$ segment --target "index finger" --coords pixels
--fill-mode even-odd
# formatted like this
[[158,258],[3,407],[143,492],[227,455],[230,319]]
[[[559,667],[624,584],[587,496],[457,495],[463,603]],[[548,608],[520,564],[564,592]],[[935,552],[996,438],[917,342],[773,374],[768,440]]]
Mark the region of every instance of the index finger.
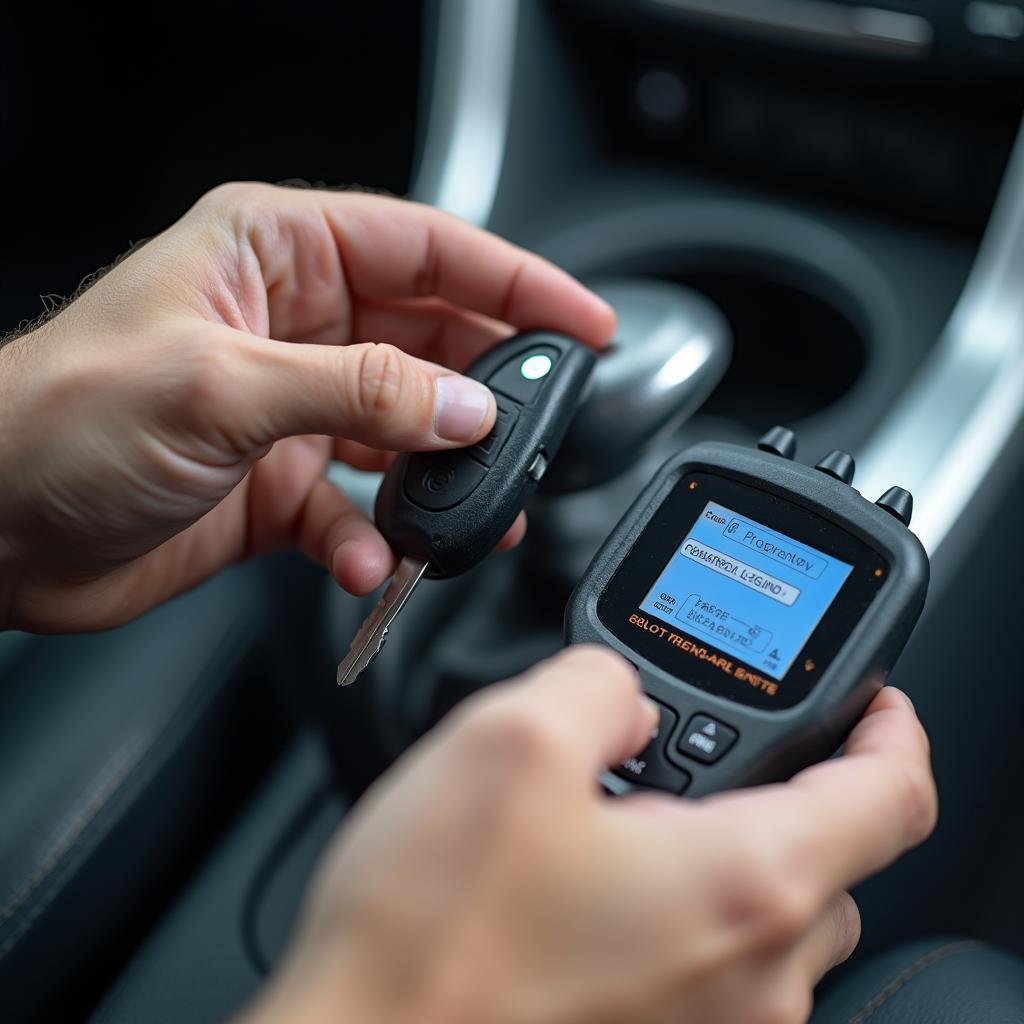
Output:
[[937,818],[937,798],[931,770],[928,739],[906,696],[889,686],[879,693],[849,737],[843,755],[804,770],[786,784],[765,790],[751,790],[721,798],[722,803],[749,802],[744,819],[763,834],[769,825],[776,854],[790,864],[797,864],[805,882],[812,885],[822,900],[882,869],[929,835]]
[[521,329],[542,328],[563,332],[594,346],[603,346],[613,334],[617,318],[608,304],[562,270],[542,258],[492,234],[424,204],[374,196],[307,193],[318,201],[331,229],[351,290],[358,299],[380,301],[432,295]]
[[532,748],[554,753],[559,765],[559,774],[571,777],[597,792],[594,780],[601,770],[637,752],[647,741],[659,718],[652,702],[642,692],[636,672],[625,660],[604,646],[570,646],[517,679],[490,690],[484,703],[497,722],[527,734]]

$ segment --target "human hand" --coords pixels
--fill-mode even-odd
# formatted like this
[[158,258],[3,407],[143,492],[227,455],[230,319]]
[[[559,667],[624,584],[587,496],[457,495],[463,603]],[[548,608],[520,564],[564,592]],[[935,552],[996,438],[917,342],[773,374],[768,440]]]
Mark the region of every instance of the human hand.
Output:
[[[119,264],[50,322],[0,348],[0,626],[43,631],[101,628],[122,622],[234,561],[292,543],[329,568],[342,587],[358,595],[373,590],[394,570],[394,555],[376,529],[323,474],[332,457],[363,469],[383,469],[395,450],[443,449],[474,443],[493,426],[495,403],[488,389],[442,367],[459,369],[512,330],[539,327],[565,332],[598,347],[608,340],[616,322],[609,306],[548,262],[438,211],[415,203],[366,195],[235,184],[209,192],[184,218]],[[513,544],[525,529],[521,518],[504,543]]]
[[859,938],[858,910],[845,889],[888,864],[927,836],[935,823],[936,803],[927,739],[908,700],[894,688],[882,690],[850,737],[842,756],[803,771],[790,782],[687,801],[653,792],[610,800],[594,784],[600,770],[643,748],[657,717],[628,664],[598,648],[572,648],[515,682],[498,686],[466,702],[367,794],[324,857],[290,955],[243,1024],[335,1021],[574,1024],[684,1022],[703,1024],[799,1024],[810,1012],[813,988],[825,972],[848,956]]

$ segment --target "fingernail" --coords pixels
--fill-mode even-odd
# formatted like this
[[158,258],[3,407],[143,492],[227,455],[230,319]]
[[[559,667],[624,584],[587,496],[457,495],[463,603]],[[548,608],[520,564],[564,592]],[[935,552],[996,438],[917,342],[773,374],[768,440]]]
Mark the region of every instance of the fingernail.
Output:
[[475,438],[490,407],[491,399],[489,390],[478,382],[464,376],[452,374],[438,377],[436,381],[434,416],[434,431],[439,438],[452,441],[469,441]]
[[916,715],[916,709],[914,704],[908,694],[901,690],[899,691],[913,713]]

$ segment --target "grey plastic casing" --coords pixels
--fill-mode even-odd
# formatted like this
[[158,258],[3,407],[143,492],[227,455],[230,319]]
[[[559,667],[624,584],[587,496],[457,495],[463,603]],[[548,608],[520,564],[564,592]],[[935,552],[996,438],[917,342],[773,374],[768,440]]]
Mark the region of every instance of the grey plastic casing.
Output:
[[[925,549],[911,531],[894,516],[862,497],[854,488],[822,472],[774,454],[730,444],[708,442],[691,447],[668,461],[657,473],[602,546],[570,597],[565,616],[566,643],[603,643],[637,665],[644,691],[679,714],[673,733],[664,739],[668,759],[693,777],[683,796],[696,797],[723,790],[785,780],[801,769],[836,752],[889,675],[924,607],[930,567]],[[711,694],[671,674],[630,647],[607,628],[598,616],[598,601],[628,553],[676,484],[691,472],[707,472],[745,484],[809,510],[874,548],[889,564],[887,578],[810,693],[789,709],[763,710]],[[738,730],[739,738],[715,765],[702,765],[675,751],[675,744],[691,715],[705,712]],[[609,791],[619,794],[642,788],[607,772],[601,780]]]

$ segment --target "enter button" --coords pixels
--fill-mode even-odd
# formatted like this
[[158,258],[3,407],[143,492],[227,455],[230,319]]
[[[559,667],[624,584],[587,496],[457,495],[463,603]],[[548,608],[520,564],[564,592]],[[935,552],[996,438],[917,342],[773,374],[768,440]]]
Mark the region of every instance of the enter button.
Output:
[[636,755],[627,759],[614,769],[615,774],[622,778],[646,786],[681,794],[691,782],[690,774],[670,764],[664,755],[667,743],[678,719],[677,714],[667,707],[659,705],[660,719],[646,747]]
[[705,764],[714,764],[735,744],[739,733],[731,727],[705,714],[697,714],[692,717],[678,740],[677,749],[683,754]]

